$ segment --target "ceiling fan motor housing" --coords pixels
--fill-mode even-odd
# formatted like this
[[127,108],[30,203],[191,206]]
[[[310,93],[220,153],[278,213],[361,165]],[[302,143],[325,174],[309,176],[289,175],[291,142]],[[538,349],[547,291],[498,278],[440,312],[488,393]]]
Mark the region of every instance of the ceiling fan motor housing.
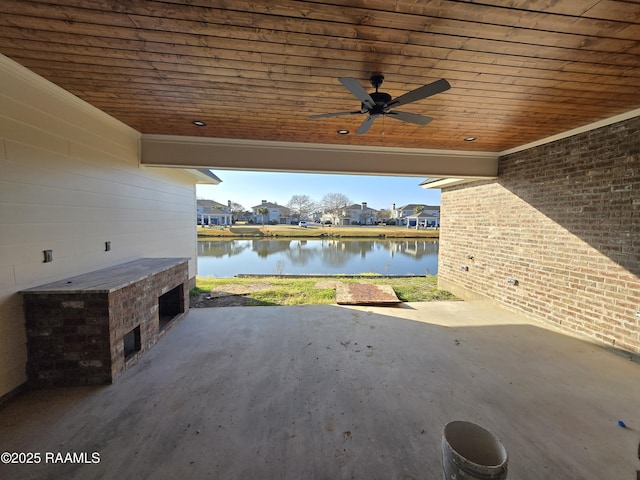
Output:
[[373,92],[369,95],[375,103],[375,106],[369,110],[363,103],[362,106],[363,111],[368,111],[372,114],[381,114],[385,112],[383,107],[393,99],[390,94],[382,92]]
[[370,78],[371,85],[375,88],[375,92],[369,94],[375,105],[374,107],[370,108],[363,104],[362,105],[362,111],[370,113],[372,115],[380,115],[386,113],[384,106],[393,99],[392,98],[391,95],[383,92],[378,92],[378,89],[382,84],[384,80],[384,75],[372,75]]

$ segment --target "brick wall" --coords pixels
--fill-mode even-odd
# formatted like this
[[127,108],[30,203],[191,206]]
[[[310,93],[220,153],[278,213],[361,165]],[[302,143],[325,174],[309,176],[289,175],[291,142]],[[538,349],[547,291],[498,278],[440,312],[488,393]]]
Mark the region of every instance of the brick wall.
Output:
[[82,295],[71,293],[54,295],[46,294],[34,294],[26,296],[24,305],[29,347],[29,359],[27,365],[27,374],[32,386],[60,386],[111,383],[111,359],[108,339],[109,335],[109,303],[107,294],[87,293]]
[[[629,120],[506,156],[499,160],[499,179],[443,189],[441,204],[442,212],[439,263],[440,285],[462,295],[473,293],[492,298],[511,308],[624,350],[640,354],[640,255],[640,117]],[[517,285],[509,284],[506,279],[517,279]]]
[[[110,338],[112,365],[111,372],[113,379],[129,365],[134,363],[137,358],[152,347],[164,331],[160,330],[159,319],[159,297],[178,285],[182,287],[182,314],[187,313],[189,308],[188,273],[185,263],[152,275],[144,280],[125,287],[109,294],[110,316]],[[137,326],[141,328],[141,350],[125,362],[123,337]],[[184,315],[176,315],[177,319]]]

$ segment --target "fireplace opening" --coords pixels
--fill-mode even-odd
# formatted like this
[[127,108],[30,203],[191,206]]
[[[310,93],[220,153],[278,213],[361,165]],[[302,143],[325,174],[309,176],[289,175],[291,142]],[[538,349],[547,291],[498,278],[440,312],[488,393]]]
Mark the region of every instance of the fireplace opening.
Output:
[[132,330],[124,335],[124,352],[125,362],[129,359],[134,355],[141,350],[141,345],[140,326],[137,326]]
[[181,284],[169,291],[159,297],[159,326],[160,330],[166,328],[169,323],[177,316],[184,313],[184,300],[183,285]]

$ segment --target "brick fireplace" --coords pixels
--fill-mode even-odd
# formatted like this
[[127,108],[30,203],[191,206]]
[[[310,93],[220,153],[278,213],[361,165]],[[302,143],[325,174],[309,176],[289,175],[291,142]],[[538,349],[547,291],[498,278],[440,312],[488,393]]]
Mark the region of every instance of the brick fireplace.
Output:
[[28,343],[28,357],[27,370],[30,385],[38,387],[103,384],[111,382],[155,343],[165,331],[188,311],[188,258],[144,258],[138,260],[65,279],[23,291]]

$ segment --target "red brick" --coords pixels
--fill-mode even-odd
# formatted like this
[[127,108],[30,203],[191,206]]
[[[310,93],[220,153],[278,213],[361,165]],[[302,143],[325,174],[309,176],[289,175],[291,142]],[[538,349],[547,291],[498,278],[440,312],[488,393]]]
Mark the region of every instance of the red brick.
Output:
[[[495,181],[482,181],[443,189],[441,206],[442,214],[439,256],[439,277],[502,302],[514,309],[538,316],[601,341],[640,353],[638,322],[633,318],[640,307],[640,166],[640,117],[503,157],[499,162],[499,178]],[[467,255],[475,256],[468,271],[462,271],[458,265],[468,264]],[[505,284],[508,277],[518,279],[518,287]]]

